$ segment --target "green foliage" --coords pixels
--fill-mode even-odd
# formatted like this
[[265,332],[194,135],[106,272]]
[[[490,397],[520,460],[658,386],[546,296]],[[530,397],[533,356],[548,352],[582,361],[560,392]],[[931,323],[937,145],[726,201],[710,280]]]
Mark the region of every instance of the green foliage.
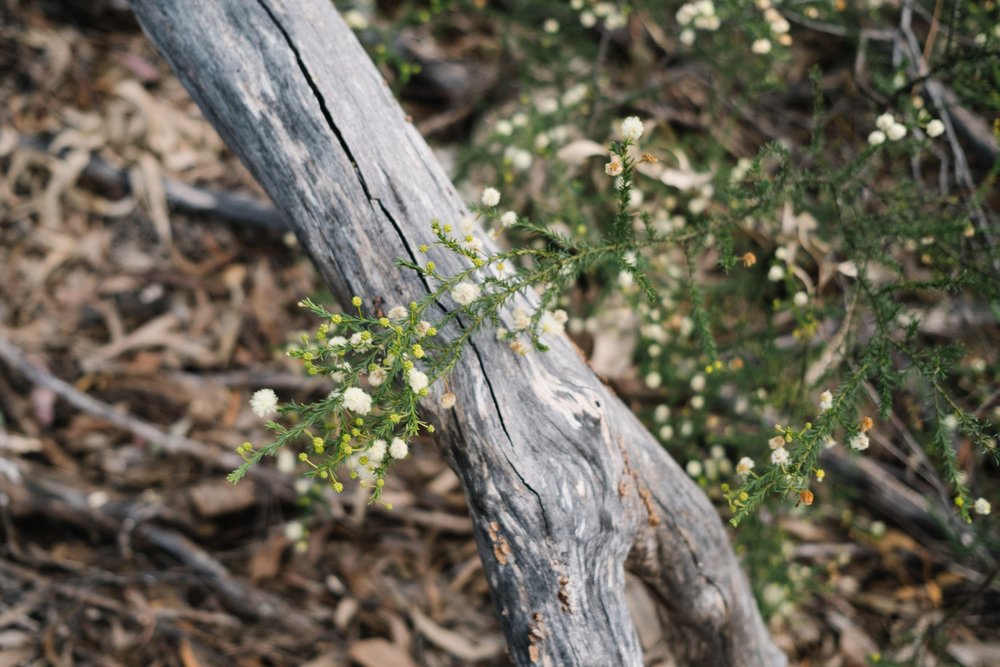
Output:
[[[485,17],[497,27],[482,52],[499,53],[508,87],[500,86],[457,166],[459,179],[496,184],[519,212],[502,213],[491,195],[472,207],[475,217],[432,223],[437,242],[421,251],[459,255],[468,267],[452,276],[439,273],[433,261],[399,263],[423,275],[432,290],[396,315],[334,314],[306,301],[325,324],[293,352],[311,373],[337,376],[343,388],[370,386],[373,409],[361,416],[344,407],[341,391],[315,404],[283,406],[290,428],[271,423],[277,440],[261,449],[241,449],[251,463],[293,441],[304,443],[311,473],[338,485],[338,470],[369,479],[375,500],[392,457],[360,459],[377,441],[408,440],[433,428],[418,417],[421,398],[454,368],[469,338],[488,325],[519,354],[545,349],[545,338],[567,327],[584,342],[606,310],[623,304],[638,316],[634,362],[646,387],[636,398],[653,431],[713,497],[724,501],[736,525],[775,499],[787,506],[810,506],[825,476],[820,460],[826,447],[846,447],[853,457],[873,455],[868,443],[891,438],[887,423],[897,418],[936,462],[939,474],[963,520],[972,521],[977,496],[991,497],[996,490],[978,462],[999,460],[990,401],[1000,374],[1000,357],[982,336],[996,336],[1000,306],[1000,261],[995,189],[999,165],[968,167],[955,128],[954,107],[988,116],[1000,109],[1000,60],[995,7],[959,1],[949,29],[934,28],[925,14],[874,2],[597,3],[575,0],[570,3],[515,2],[503,10],[484,3],[398,3],[367,42],[398,86],[421,70],[380,57],[401,25],[444,36],[460,18]],[[691,74],[687,115],[671,107],[671,77],[663,73]],[[957,321],[971,311],[978,316],[977,335],[941,331],[941,319]],[[837,43],[837,49],[819,52],[798,46],[799,37]],[[427,388],[414,392],[407,376],[413,368],[427,375]],[[331,336],[362,337],[342,349],[328,346]],[[525,294],[535,295],[531,312],[513,304]],[[639,150],[637,127],[637,114],[649,125]],[[795,72],[802,59],[815,63],[808,77]],[[485,236],[500,240],[504,249],[486,250]],[[932,84],[946,85],[955,97],[946,101]],[[857,87],[841,85],[845,70],[853,73]],[[431,306],[452,303],[445,315]]]

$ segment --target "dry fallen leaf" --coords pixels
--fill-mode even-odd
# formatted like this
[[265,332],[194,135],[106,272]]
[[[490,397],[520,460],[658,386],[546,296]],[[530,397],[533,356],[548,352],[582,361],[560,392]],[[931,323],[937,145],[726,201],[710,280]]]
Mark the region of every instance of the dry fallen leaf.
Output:
[[591,140],[579,139],[571,142],[560,148],[556,154],[558,159],[572,166],[578,166],[584,163],[588,158],[596,156],[608,156],[608,148]]
[[248,568],[248,574],[251,581],[255,583],[265,580],[272,579],[278,575],[281,570],[282,556],[290,541],[282,534],[276,533],[269,536],[255,547]]
[[422,613],[419,609],[412,607],[408,612],[417,631],[434,644],[446,651],[453,656],[467,662],[474,662],[488,659],[501,655],[506,645],[502,637],[498,635],[478,636],[478,641],[474,641],[452,630],[443,627]]
[[1000,643],[956,642],[948,643],[947,650],[951,656],[965,667],[992,667],[1000,664]]
[[19,137],[18,133],[14,128],[6,125],[0,126],[0,158],[6,157],[19,145]]
[[848,660],[850,664],[859,666],[869,664],[869,657],[879,649],[870,636],[860,627],[845,615],[835,611],[829,610],[826,615],[828,622],[838,631],[840,650]]
[[353,643],[348,653],[350,659],[358,663],[363,667],[416,667],[408,652],[384,639],[376,638],[363,640]]
[[190,642],[186,637],[181,639],[180,645],[179,656],[184,667],[201,667],[201,663],[197,658]]
[[198,515],[207,518],[238,512],[252,507],[256,501],[256,491],[252,481],[248,480],[244,483],[236,485],[231,484],[220,478],[216,480],[210,480],[190,487],[187,492],[194,508]]
[[42,442],[37,438],[10,433],[4,429],[0,429],[0,452],[7,452],[15,454],[23,454],[42,451]]

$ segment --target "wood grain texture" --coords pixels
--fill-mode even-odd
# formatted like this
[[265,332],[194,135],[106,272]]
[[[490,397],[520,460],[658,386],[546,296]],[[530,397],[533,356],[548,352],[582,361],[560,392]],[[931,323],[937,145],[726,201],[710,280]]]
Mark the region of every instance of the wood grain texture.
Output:
[[[427,416],[438,426],[436,439],[464,485],[490,588],[515,662],[520,665],[642,666],[641,650],[623,593],[625,564],[648,584],[662,607],[665,629],[680,663],[710,665],[784,665],[786,660],[770,640],[713,506],[623,404],[592,373],[566,339],[557,340],[549,353],[517,357],[488,332],[476,337],[457,366],[451,383],[459,404],[451,411],[438,411],[435,400],[425,400]],[[421,278],[392,264],[395,257],[416,259],[416,246],[433,241],[429,223],[434,218],[457,223],[464,211],[464,204],[355,38],[327,0],[133,0],[141,24],[227,143],[236,151],[286,217],[328,284],[342,300],[359,293],[369,305],[378,297],[391,307],[427,293]],[[457,257],[433,256],[443,273],[459,268]]]

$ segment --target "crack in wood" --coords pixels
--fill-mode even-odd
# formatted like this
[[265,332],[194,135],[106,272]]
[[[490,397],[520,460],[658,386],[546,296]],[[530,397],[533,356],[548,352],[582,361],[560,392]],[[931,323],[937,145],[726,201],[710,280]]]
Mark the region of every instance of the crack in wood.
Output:
[[[783,655],[772,645],[709,502],[604,384],[594,380],[567,345],[560,344],[546,357],[514,361],[485,336],[480,336],[462,363],[464,412],[447,415],[427,405],[441,419],[447,457],[454,463],[467,492],[485,568],[516,665],[642,665],[641,650],[625,604],[620,573],[627,562],[655,592],[668,621],[664,628],[683,662],[724,666],[784,665]],[[374,293],[395,294],[398,286],[406,294],[430,293],[430,279],[397,271],[391,262],[394,255],[414,259],[427,219],[462,214],[466,210],[427,147],[386,91],[380,76],[328,0],[223,0],[202,4],[194,0],[131,0],[138,18],[210,118],[289,217],[304,246],[340,298],[349,298],[354,281],[367,281]],[[580,418],[572,433],[547,416],[571,400],[559,393],[577,385],[601,400],[586,401],[604,414],[594,422]],[[624,437],[617,445],[631,456],[622,475],[605,419],[615,421]],[[527,379],[534,364],[544,373],[519,389],[510,386],[511,378]],[[593,493],[576,496],[571,488],[582,477]],[[565,462],[555,456],[577,457]]]
[[347,142],[334,121],[325,99],[310,73],[298,49],[286,29],[263,0],[258,0],[258,3],[274,24],[282,36],[287,45],[294,55],[297,65],[304,77],[307,84],[314,95],[320,107],[321,112],[329,127],[336,137],[342,149],[353,167],[362,190],[370,201],[373,199],[366,181],[353,155]]
[[[287,31],[263,0],[257,0],[259,4],[275,25],[293,54],[297,64],[307,84],[317,100],[324,119],[353,167],[359,183],[370,204],[377,204],[382,213],[395,230],[411,261],[417,264],[417,258],[406,236],[398,223],[379,198],[373,195],[361,170],[345,138],[335,122],[322,94],[304,62],[300,53]],[[474,342],[469,342],[482,371],[482,376],[495,408],[502,429],[512,447],[514,442],[507,427],[493,386],[488,374],[481,354]],[[542,496],[530,485],[509,457],[505,457],[515,474],[522,483],[537,499],[547,535],[552,533]],[[436,301],[436,305],[446,311],[443,305]],[[463,326],[461,321],[456,320],[459,326]],[[425,287],[430,287],[424,278]]]

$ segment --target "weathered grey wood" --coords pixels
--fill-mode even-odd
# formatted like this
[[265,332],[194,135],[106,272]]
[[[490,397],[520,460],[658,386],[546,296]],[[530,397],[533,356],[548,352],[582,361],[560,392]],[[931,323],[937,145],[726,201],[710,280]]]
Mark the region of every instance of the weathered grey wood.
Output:
[[[623,594],[625,563],[649,585],[661,606],[680,663],[708,665],[784,665],[786,660],[769,638],[715,511],[707,500],[624,405],[607,390],[564,338],[549,353],[517,357],[488,333],[478,336],[457,367],[451,384],[459,399],[454,411],[442,411],[426,400],[428,416],[438,425],[437,440],[462,481],[470,507],[481,557],[513,658],[518,665],[642,666],[641,651]],[[459,221],[463,203],[350,31],[326,0],[132,0],[140,22],[211,121],[282,210],[331,288],[343,299],[359,293],[368,303],[381,297],[388,306],[405,303],[427,289],[419,278],[392,265],[395,257],[416,258],[418,244],[432,241],[429,220]],[[445,271],[458,267],[453,257],[433,257]]]

